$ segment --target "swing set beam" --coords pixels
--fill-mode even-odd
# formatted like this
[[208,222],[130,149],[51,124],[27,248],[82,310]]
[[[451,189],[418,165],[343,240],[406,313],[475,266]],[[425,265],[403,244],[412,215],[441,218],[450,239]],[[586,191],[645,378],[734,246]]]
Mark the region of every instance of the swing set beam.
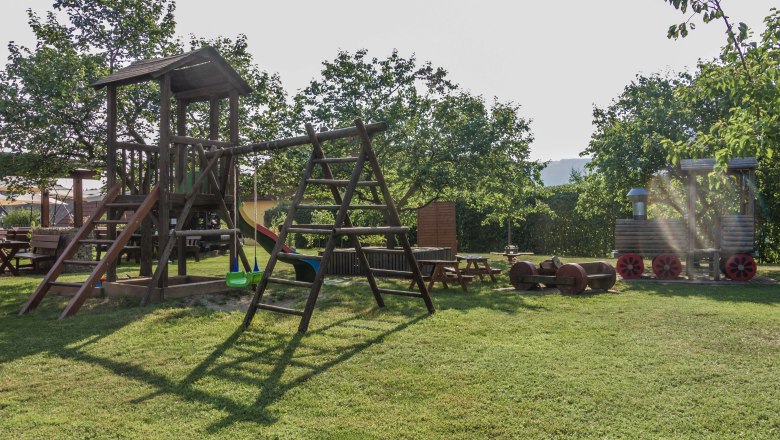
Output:
[[[297,136],[293,137],[240,146],[224,148],[219,150],[213,150],[206,153],[206,157],[210,158],[218,154],[225,156],[239,155],[262,151],[272,151],[312,144],[312,139],[308,136]],[[353,137],[357,137],[361,134],[355,126],[315,133],[319,142]],[[387,130],[388,126],[386,122],[378,122],[365,125],[366,132],[370,135]]]

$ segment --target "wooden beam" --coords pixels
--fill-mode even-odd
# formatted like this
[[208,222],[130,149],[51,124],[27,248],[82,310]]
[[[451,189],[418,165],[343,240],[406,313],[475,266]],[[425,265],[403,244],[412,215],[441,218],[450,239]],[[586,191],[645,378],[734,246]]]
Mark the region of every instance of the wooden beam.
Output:
[[[185,143],[180,143],[171,136],[171,140],[175,143],[176,149],[174,167],[175,171],[174,176],[174,185],[176,192],[182,192],[187,176],[186,162],[187,146]],[[176,135],[185,137],[187,133],[186,118],[187,103],[181,99],[177,99],[176,104]],[[177,241],[177,271],[178,275],[183,276],[187,274],[186,245],[186,238],[179,238]],[[183,220],[177,219],[177,221],[190,221],[186,216]],[[185,225],[177,225],[175,226],[179,229]]]
[[[160,173],[158,183],[160,191],[160,197],[158,209],[158,255],[162,255],[168,242],[170,225],[170,177],[169,173],[170,155],[170,113],[171,89],[170,74],[165,74],[160,81],[160,109],[159,132],[159,160],[158,169]],[[159,261],[158,265],[165,265],[159,280],[159,287],[163,287],[167,286],[167,277],[168,273],[167,269],[168,261]]]
[[73,176],[73,190],[74,216],[74,227],[78,228],[83,225],[83,189],[82,180],[80,176]]
[[49,193],[49,189],[43,189],[41,193],[41,227],[50,227],[50,214]]
[[207,139],[191,137],[180,135],[175,135],[170,137],[172,142],[190,145],[194,145],[201,144],[205,146],[216,146],[225,148],[229,148],[235,146],[235,144],[228,142],[211,139]]
[[[310,140],[309,136],[299,136],[282,139],[247,145],[234,147],[226,149],[223,154],[227,156],[251,153],[261,151],[270,151],[283,149],[310,144]],[[320,142],[358,136],[359,134],[357,127],[348,127],[329,131],[316,133],[317,138]],[[387,124],[383,122],[378,122],[365,125],[366,130],[370,135],[387,130]],[[206,157],[212,157],[214,153],[208,152]]]

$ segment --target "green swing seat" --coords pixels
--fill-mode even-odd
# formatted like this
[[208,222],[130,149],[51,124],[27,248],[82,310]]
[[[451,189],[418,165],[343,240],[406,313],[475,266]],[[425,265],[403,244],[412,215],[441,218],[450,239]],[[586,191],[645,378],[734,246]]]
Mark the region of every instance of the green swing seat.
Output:
[[262,271],[252,272],[245,272],[241,271],[239,272],[228,272],[226,275],[226,285],[229,287],[234,287],[238,288],[242,287],[246,287],[250,285],[254,285],[259,284],[262,279],[263,273]]

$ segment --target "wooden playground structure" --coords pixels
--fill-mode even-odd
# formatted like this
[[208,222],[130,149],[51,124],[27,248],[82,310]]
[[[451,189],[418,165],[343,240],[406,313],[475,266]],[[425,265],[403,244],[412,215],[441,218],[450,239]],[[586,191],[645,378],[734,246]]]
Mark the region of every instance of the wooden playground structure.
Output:
[[[310,124],[306,124],[307,135],[239,146],[239,97],[251,92],[250,87],[212,47],[203,49],[165,58],[137,62],[94,83],[93,87],[107,89],[107,194],[92,217],[81,227],[20,311],[23,315],[36,308],[50,290],[69,291],[74,294],[59,318],[74,315],[104,278],[103,291],[138,297],[142,304],[178,296],[231,290],[223,278],[196,277],[188,274],[185,250],[188,236],[231,235],[230,261],[240,260],[245,271],[250,273],[251,267],[238,238],[235,191],[238,155],[310,145],[311,154],[286,219],[243,323],[248,326],[258,309],[302,316],[298,331],[306,331],[337,241],[344,236],[349,238],[363,267],[376,303],[383,308],[383,293],[421,298],[431,314],[434,308],[407,238],[408,227],[402,226],[371,142],[372,135],[387,129],[384,123],[365,124],[358,119],[352,127],[316,133]],[[145,82],[156,82],[159,86],[159,143],[152,145],[117,140],[117,88]],[[309,290],[305,310],[297,310],[264,303],[262,299],[270,283],[297,287]],[[140,230],[140,278],[116,280],[117,259],[136,230]],[[328,238],[323,255],[315,256],[284,252],[284,242],[289,233],[320,234]],[[209,105],[209,139],[187,137],[187,108],[190,103],[206,101]],[[277,261],[297,263],[304,259],[320,261],[311,280],[290,280],[272,277]],[[365,255],[370,252],[399,254],[406,258],[411,269],[405,272],[371,268]],[[327,210],[335,213],[334,224],[292,225],[297,209]],[[386,227],[360,227],[352,224],[348,210],[372,209],[383,211]],[[380,274],[409,277],[415,280],[419,292],[381,289],[374,276]],[[352,139],[358,143],[356,157],[326,158],[323,142]],[[359,235],[396,235],[401,249],[364,249],[360,244]],[[216,212],[228,229],[192,229],[192,218],[196,211]],[[91,265],[95,267],[82,284],[57,281],[65,265]],[[329,187],[334,203],[327,205],[308,205],[303,202],[307,186]],[[102,246],[107,250],[99,261],[74,260],[77,250],[84,245]],[[228,102],[229,140],[219,140],[220,104],[225,98]],[[352,204],[353,197],[359,189],[369,189],[375,203],[367,205]],[[175,247],[178,251],[176,276],[169,274],[169,260]],[[105,224],[107,237],[94,238],[94,229]],[[346,179],[335,177],[341,166],[349,166]],[[154,237],[158,238],[156,253],[159,262],[153,272]],[[171,126],[171,116],[175,116],[175,132]]]
[[[705,247],[698,246],[702,242],[698,228],[697,201],[698,193],[696,178],[714,171],[715,159],[689,159],[681,161],[680,171],[686,178],[687,199],[685,219],[647,219],[646,213],[647,193],[644,189],[636,188],[627,194],[634,202],[634,219],[617,219],[615,230],[615,249],[612,256],[618,257],[617,270],[623,279],[639,279],[644,271],[643,258],[652,258],[652,270],[657,279],[676,280],[684,270],[687,279],[691,280],[702,274],[718,282],[723,273],[729,280],[748,281],[755,276],[757,269],[755,247],[755,172],[759,162],[754,158],[737,158],[729,161],[727,173],[737,180],[739,213],[734,215],[724,215],[717,218],[712,233],[711,246]],[[683,267],[682,258],[686,263]]]

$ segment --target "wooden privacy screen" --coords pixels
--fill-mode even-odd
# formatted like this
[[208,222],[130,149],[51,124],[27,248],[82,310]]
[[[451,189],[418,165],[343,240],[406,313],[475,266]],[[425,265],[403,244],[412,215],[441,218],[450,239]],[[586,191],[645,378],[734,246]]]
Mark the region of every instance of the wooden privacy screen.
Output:
[[452,255],[457,254],[457,240],[456,225],[455,202],[434,202],[422,208],[418,209],[418,221],[417,246],[422,247],[448,247],[452,249]]

